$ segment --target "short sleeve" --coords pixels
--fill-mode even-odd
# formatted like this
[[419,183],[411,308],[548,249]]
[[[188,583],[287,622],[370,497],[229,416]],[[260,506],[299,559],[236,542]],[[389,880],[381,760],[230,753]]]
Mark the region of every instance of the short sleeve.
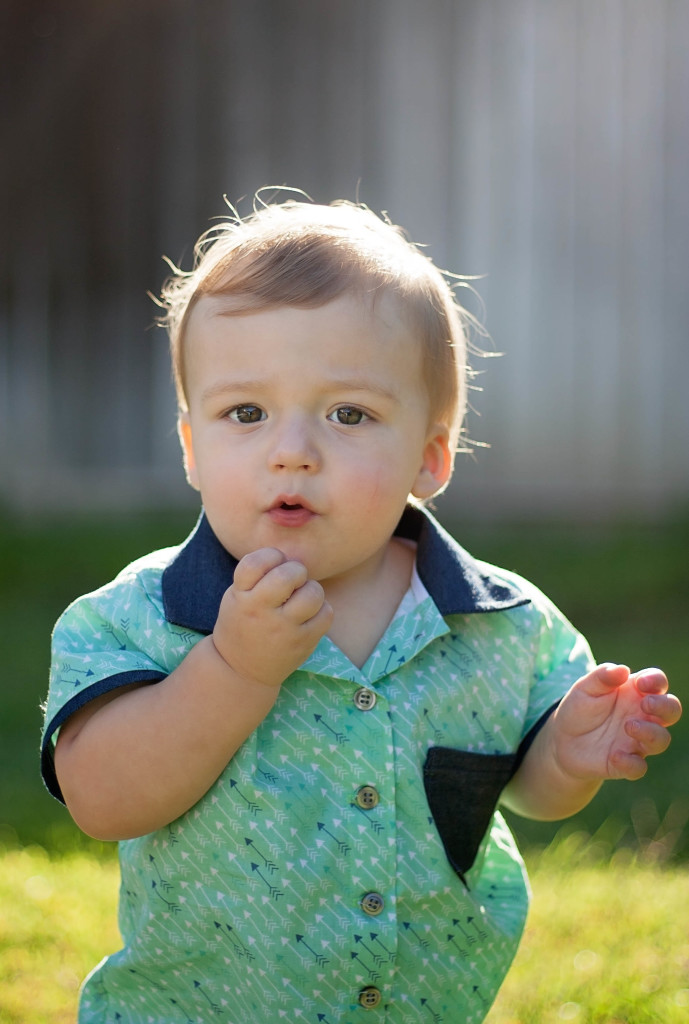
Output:
[[521,742],[517,764],[521,760],[538,730],[577,679],[591,670],[596,665],[588,642],[551,600],[530,582],[514,573],[490,566],[490,570],[521,593],[526,600],[521,606],[498,614],[505,616],[509,624],[507,632],[509,643],[523,650],[526,656],[521,664],[524,672],[524,690],[520,690],[519,711],[521,722]]
[[45,709],[42,742],[42,771],[45,783],[52,794],[62,799],[54,768],[54,746],[60,726],[73,714],[95,698],[123,686],[138,682],[155,683],[165,678],[178,664],[200,636],[166,622],[160,597],[160,572],[146,568],[135,571],[126,569],[116,580],[99,590],[78,599],[61,616],[53,630],[49,689]]
[[589,646],[586,640],[548,599],[540,594],[534,608],[539,617],[539,625],[533,676],[523,733],[528,734],[538,723],[564,696],[576,680],[593,668],[595,663]]

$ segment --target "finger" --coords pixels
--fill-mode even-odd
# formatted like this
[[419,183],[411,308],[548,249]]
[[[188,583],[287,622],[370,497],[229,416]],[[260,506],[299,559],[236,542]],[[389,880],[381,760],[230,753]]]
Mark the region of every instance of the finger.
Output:
[[632,674],[632,678],[640,692],[651,694],[663,694],[667,693],[668,687],[668,681],[664,672],[656,668],[648,668]]
[[662,725],[667,726],[671,726],[677,723],[682,715],[682,705],[678,698],[672,694],[662,694],[646,696],[642,699],[640,707],[642,711],[656,720]]
[[644,759],[641,755],[619,750],[613,752],[610,757],[608,766],[609,776],[612,779],[625,779],[629,781],[635,781],[641,778],[646,774],[648,767]]
[[329,630],[334,618],[334,609],[326,599],[323,603],[317,614],[308,623],[322,635],[325,635]]
[[670,744],[671,740],[670,733],[662,726],[652,722],[632,719],[625,723],[625,732],[638,743],[640,756],[656,755],[664,752]]
[[321,609],[325,601],[325,594],[322,586],[316,581],[308,578],[302,585],[293,591],[283,605],[283,611],[291,620],[297,623],[304,623],[314,618]]
[[[308,616],[306,607],[302,608],[297,619],[293,619],[295,626],[306,631],[312,639],[315,646],[319,639],[327,633],[333,623],[334,613],[332,606],[324,599],[314,614]],[[294,614],[294,612],[290,609],[287,614]],[[291,604],[291,600],[285,607],[286,608]],[[295,596],[299,597],[299,591]]]
[[254,588],[258,596],[272,606],[277,607],[285,604],[291,597],[295,591],[304,586],[308,579],[308,573],[306,568],[301,562],[294,560],[286,560],[269,570]]
[[237,590],[246,591],[252,590],[261,579],[270,571],[286,561],[286,556],[277,548],[261,548],[246,555],[240,560],[235,569],[233,584]]
[[611,691],[620,687],[629,679],[630,671],[627,666],[610,663],[603,663],[577,681],[576,687],[585,691],[590,697],[598,697],[608,695]]

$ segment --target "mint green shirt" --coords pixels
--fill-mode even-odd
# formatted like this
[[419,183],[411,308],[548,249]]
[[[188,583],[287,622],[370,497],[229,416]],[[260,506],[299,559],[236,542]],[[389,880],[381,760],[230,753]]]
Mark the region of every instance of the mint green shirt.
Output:
[[[281,1020],[333,1024],[361,1022],[475,1024],[483,1020],[516,952],[528,909],[528,882],[514,839],[494,805],[536,726],[593,661],[584,640],[537,589],[514,575],[474,561],[424,511],[406,510],[401,532],[418,540],[417,574],[393,621],[361,670],[325,637],[304,664],[284,682],[275,706],[235,755],[207,794],[182,817],[153,834],[119,843],[122,882],[118,915],[124,946],[95,968],[82,989],[79,1024],[181,1024],[216,1021],[226,1024],[275,1024]],[[211,627],[234,565],[203,519],[186,545],[148,555],[126,569],[112,583],[74,603],[56,624],[44,737],[44,776],[55,795],[60,796],[51,757],[60,723],[93,697],[134,680],[162,681]]]

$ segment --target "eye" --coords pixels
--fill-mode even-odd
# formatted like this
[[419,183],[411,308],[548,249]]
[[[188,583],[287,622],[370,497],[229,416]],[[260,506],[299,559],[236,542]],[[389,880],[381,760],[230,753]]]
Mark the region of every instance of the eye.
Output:
[[364,411],[356,407],[346,405],[338,407],[327,417],[334,422],[344,425],[359,425],[365,420],[370,418]]
[[253,424],[265,419],[266,415],[264,411],[258,406],[250,404],[239,405],[230,410],[227,414],[228,418],[236,422],[243,424]]

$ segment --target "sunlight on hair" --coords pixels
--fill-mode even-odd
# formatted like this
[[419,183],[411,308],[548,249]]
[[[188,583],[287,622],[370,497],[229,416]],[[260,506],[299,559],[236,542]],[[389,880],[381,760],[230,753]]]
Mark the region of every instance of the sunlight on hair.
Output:
[[[375,305],[377,295],[389,292],[425,348],[424,377],[434,419],[448,426],[453,452],[470,452],[484,445],[467,437],[465,421],[470,390],[481,390],[475,382],[477,372],[468,365],[469,357],[498,355],[482,348],[476,340],[489,338],[482,323],[483,305],[471,278],[442,270],[386,214],[376,215],[364,204],[341,200],[320,206],[298,188],[265,186],[254,194],[251,213],[243,218],[236,206],[224,197],[230,216],[219,217],[195,242],[192,269],[184,270],[167,257],[163,257],[171,272],[155,302],[164,312],[157,322],[168,330],[179,409],[185,410],[185,341],[190,312],[203,296],[230,295],[236,301],[235,316],[286,305],[305,308],[322,306],[350,290]],[[479,315],[472,314],[457,298],[460,289],[478,305]]]

